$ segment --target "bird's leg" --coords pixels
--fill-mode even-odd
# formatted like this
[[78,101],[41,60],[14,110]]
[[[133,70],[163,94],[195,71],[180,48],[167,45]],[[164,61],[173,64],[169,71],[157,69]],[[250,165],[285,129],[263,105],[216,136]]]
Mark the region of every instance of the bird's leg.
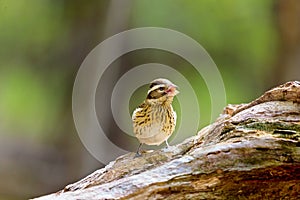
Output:
[[167,146],[168,149],[169,147],[169,145],[167,140],[165,140],[165,142]]
[[136,155],[135,153],[135,158],[138,157],[140,157],[141,156],[140,149],[142,145],[142,143],[140,143],[137,150]]

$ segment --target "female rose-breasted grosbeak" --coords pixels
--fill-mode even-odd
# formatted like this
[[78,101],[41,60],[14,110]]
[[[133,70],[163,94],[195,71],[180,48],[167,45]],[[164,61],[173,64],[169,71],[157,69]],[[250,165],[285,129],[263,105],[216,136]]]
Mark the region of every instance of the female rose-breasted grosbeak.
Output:
[[132,116],[133,126],[133,130],[140,143],[137,151],[136,156],[140,156],[140,149],[142,144],[153,145],[159,145],[165,141],[168,147],[169,145],[167,141],[170,136],[174,132],[176,123],[176,112],[173,110],[172,103],[174,96],[178,94],[178,87],[170,81],[166,79],[160,78],[152,81],[145,100],[139,107],[135,109]]

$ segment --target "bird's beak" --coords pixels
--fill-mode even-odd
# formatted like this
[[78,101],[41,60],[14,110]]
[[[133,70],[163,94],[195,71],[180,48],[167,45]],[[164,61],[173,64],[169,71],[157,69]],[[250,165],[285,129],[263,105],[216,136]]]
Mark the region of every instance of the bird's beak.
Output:
[[177,86],[173,84],[169,86],[166,92],[167,92],[168,96],[172,96],[172,97],[176,96],[179,92],[178,90],[178,86]]

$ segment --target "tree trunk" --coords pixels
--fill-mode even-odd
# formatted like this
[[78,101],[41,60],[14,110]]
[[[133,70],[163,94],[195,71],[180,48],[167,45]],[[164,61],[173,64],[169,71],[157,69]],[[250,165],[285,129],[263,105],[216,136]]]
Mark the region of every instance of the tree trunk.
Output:
[[123,155],[103,168],[96,171],[82,180],[67,186],[59,192],[38,198],[38,200],[57,199],[300,199],[300,151],[299,147],[300,129],[300,82],[294,81],[285,84],[268,91],[263,95],[249,104],[235,105],[228,105],[215,123],[204,128],[195,136],[175,146],[143,154],[142,157],[134,158],[134,153]]
[[279,41],[278,46],[279,52],[278,50],[276,69],[272,70],[274,74],[273,82],[278,81],[283,82],[297,78],[298,80],[300,73],[300,67],[299,69],[300,61],[300,0],[279,0],[278,1],[274,1],[276,6],[276,13],[274,13],[277,26],[278,37]]

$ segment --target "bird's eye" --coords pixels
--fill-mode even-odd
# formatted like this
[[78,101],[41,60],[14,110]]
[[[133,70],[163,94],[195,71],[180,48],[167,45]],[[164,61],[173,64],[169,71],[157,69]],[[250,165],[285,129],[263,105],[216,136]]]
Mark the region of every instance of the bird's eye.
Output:
[[159,89],[158,87],[159,91],[164,91],[164,87],[159,87]]

